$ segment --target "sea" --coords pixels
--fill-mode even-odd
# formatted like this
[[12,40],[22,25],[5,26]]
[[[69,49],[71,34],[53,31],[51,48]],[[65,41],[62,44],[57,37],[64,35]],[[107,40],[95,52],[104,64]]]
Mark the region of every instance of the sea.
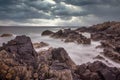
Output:
[[[92,41],[90,45],[84,45],[71,42],[69,43],[65,43],[60,39],[54,39],[48,36],[41,36],[41,33],[45,30],[50,30],[54,32],[55,32],[61,29],[70,28],[68,27],[0,27],[0,35],[5,33],[9,33],[14,35],[11,37],[0,37],[0,45],[1,47],[3,43],[6,43],[11,40],[15,38],[16,36],[25,35],[30,37],[32,41],[32,43],[40,42],[44,42],[49,44],[49,46],[41,48],[34,49],[38,52],[40,51],[49,49],[50,47],[57,48],[62,47],[66,50],[68,54],[74,62],[78,65],[80,65],[86,63],[93,62],[99,60],[97,61],[101,61],[107,65],[111,67],[120,67],[120,64],[117,63],[113,61],[101,54],[103,51],[103,49],[101,48],[95,48],[100,45],[100,41]],[[80,33],[83,35],[90,38],[90,34],[88,33]],[[101,56],[105,59],[98,59],[95,57],[99,55]],[[77,28],[71,27],[71,29],[75,29]]]

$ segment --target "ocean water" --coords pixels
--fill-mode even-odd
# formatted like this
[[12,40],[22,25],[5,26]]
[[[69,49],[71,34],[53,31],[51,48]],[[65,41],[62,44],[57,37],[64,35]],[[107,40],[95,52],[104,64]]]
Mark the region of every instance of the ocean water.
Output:
[[[105,57],[101,54],[100,54],[103,50],[104,49],[96,48],[96,46],[100,45],[100,41],[92,41],[91,45],[85,45],[79,44],[79,45],[75,43],[65,43],[59,39],[55,39],[51,38],[48,36],[41,36],[42,31],[46,30],[50,30],[55,32],[56,31],[62,28],[52,28],[44,27],[40,28],[34,27],[35,28],[31,27],[16,27],[18,28],[14,27],[3,27],[1,28],[0,29],[0,34],[7,33],[11,33],[15,35],[11,37],[1,37],[0,40],[0,46],[2,46],[2,43],[5,43],[10,40],[15,38],[15,36],[20,35],[26,35],[30,37],[32,41],[32,43],[41,42],[41,41],[45,42],[49,44],[49,46],[41,48],[36,49],[34,49],[38,52],[42,50],[46,50],[51,47],[55,48],[62,47],[67,51],[69,55],[75,63],[79,65],[84,63],[91,62],[98,60],[101,61],[109,66],[113,66],[120,67],[120,65],[117,63]],[[98,54],[99,55],[103,57],[105,59],[103,60],[95,59],[95,58]],[[90,37],[90,34],[88,33],[82,33],[84,36],[89,37]]]

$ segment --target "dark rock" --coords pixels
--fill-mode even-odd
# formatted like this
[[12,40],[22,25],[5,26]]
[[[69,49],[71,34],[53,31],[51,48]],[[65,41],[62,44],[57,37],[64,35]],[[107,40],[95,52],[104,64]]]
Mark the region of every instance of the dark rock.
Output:
[[44,36],[53,34],[53,32],[49,30],[44,30],[46,31],[43,31],[41,35]]
[[60,63],[59,61],[55,61],[51,63],[53,64],[50,66],[50,69],[61,70],[65,69],[69,69],[67,65],[64,63]]
[[6,34],[2,34],[0,37],[9,37],[13,36],[13,34],[9,34],[5,33]]
[[87,65],[85,64],[84,64],[77,66],[77,68],[76,73],[80,75],[81,74],[85,72],[87,68]]
[[94,72],[99,71],[103,69],[107,68],[107,66],[101,62],[99,61],[95,61],[94,63],[90,64],[88,64],[88,66],[90,70],[90,71]]
[[64,31],[60,30],[55,33],[50,36],[56,38],[61,38],[63,34],[63,32]]
[[64,63],[69,67],[73,69],[74,69],[76,65],[75,64],[68,55],[66,51],[62,48],[56,48],[58,49],[53,49],[52,52],[52,58],[55,60],[59,60],[59,62]]
[[103,69],[98,71],[99,75],[101,75],[102,79],[105,80],[116,80],[116,75],[112,73],[109,69],[104,69],[103,67]]
[[81,79],[86,80],[117,80],[115,79],[119,76],[117,75],[120,75],[120,73],[119,69],[115,68],[109,67],[101,62],[97,61],[96,61],[93,63],[84,64],[79,66],[78,66],[76,70],[75,69],[75,73],[79,75]]
[[74,31],[83,32],[87,32],[88,30],[88,28],[86,27],[82,27],[78,28]]
[[96,59],[105,60],[102,56],[98,55],[93,59]]
[[103,53],[104,55],[105,56],[116,62],[120,63],[120,54],[119,53],[114,51],[114,50],[106,48],[105,48]]
[[76,33],[76,34],[71,33],[73,34],[70,33],[65,40],[65,42],[77,42],[79,44],[90,44],[91,42],[92,41],[88,38],[87,38],[81,34]]
[[25,63],[29,65],[29,64],[33,64],[34,66],[35,61],[34,63],[35,59],[35,58],[37,54],[33,47],[32,43],[30,38],[26,36],[18,36],[13,40],[9,41],[8,43],[3,45],[2,49],[3,49],[10,53],[10,54],[14,54],[16,60],[21,61],[22,59],[24,64]]

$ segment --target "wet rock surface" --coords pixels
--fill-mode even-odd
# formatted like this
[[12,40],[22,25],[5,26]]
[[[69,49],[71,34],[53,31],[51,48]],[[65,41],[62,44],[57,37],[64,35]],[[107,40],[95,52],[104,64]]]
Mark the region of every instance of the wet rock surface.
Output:
[[25,36],[17,36],[16,38],[10,41],[6,44],[2,44],[4,45],[0,48],[0,80],[120,80],[120,69],[118,68],[113,67],[109,67],[101,62],[97,61],[92,63],[87,63],[80,65],[76,65],[71,59],[68,54],[64,49],[65,48],[50,48],[47,50],[39,52],[35,52],[31,41],[29,37]]

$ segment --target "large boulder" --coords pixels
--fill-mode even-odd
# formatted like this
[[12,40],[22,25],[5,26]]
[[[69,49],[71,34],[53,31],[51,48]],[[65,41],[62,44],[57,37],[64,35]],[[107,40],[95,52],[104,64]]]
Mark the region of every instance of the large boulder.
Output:
[[5,50],[11,54],[13,54],[16,60],[21,61],[23,62],[21,63],[27,63],[25,64],[32,65],[30,64],[34,65],[35,63],[35,58],[37,54],[33,47],[30,37],[24,36],[25,35],[21,36],[18,36],[14,39],[10,41],[9,40],[7,44],[4,43],[1,49]]
[[41,35],[44,36],[45,36],[53,34],[53,32],[49,30],[44,30],[46,31],[43,31]]

